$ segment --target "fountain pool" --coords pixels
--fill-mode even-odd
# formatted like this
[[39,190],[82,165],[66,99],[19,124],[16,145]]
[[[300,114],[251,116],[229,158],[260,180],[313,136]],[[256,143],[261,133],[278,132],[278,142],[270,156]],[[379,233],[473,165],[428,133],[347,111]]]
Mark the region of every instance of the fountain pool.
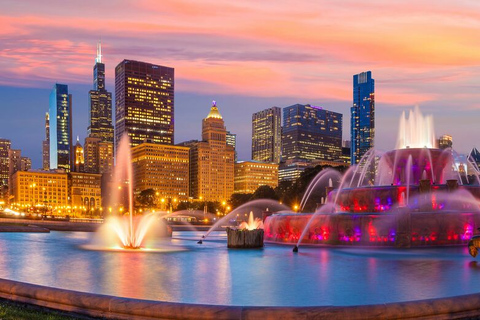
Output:
[[80,291],[143,299],[200,304],[256,306],[312,306],[333,305],[337,306],[373,304],[455,296],[477,292],[480,279],[480,265],[470,257],[466,247],[416,248],[405,250],[390,248],[327,247],[322,249],[305,247],[296,255],[284,246],[268,244],[263,250],[227,250],[226,245],[226,236],[224,232],[213,232],[201,246],[195,243],[201,233],[196,232],[174,232],[172,239],[157,239],[159,247],[164,241],[189,249],[185,251],[167,253],[128,251],[121,252],[84,250],[82,246],[90,241],[91,234],[75,232],[53,232],[47,234],[0,233],[0,278]]

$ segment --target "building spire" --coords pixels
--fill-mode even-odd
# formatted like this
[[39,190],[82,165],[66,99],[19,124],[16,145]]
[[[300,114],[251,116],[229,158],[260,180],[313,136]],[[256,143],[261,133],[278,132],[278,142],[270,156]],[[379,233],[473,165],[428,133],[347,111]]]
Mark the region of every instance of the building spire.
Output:
[[102,63],[102,59],[101,46],[101,41],[98,41],[97,46],[97,53],[96,60],[95,58],[96,63]]
[[216,103],[215,99],[212,103],[212,106],[210,112],[207,117],[208,118],[213,118],[222,119],[222,118],[221,114],[220,114],[216,104]]

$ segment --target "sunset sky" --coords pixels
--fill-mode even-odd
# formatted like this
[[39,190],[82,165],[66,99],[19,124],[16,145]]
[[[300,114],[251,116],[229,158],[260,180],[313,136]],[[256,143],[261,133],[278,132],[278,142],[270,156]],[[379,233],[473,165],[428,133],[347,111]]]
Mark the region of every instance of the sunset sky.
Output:
[[13,148],[21,148],[23,154],[32,158],[34,167],[41,167],[41,143],[44,137],[43,117],[48,108],[49,93],[55,82],[68,84],[73,97],[74,119],[74,133],[83,143],[87,126],[88,92],[92,87],[92,72],[97,41],[101,40],[107,72],[107,90],[114,92],[114,67],[125,58],[175,67],[175,142],[201,138],[201,119],[208,114],[212,99],[216,100],[228,130],[237,133],[239,159],[250,160],[251,128],[251,113],[273,106],[283,107],[296,103],[308,103],[343,113],[344,139],[350,139],[350,108],[352,104],[352,75],[370,69],[376,82],[376,147],[385,150],[395,147],[398,123],[401,112],[419,105],[424,113],[433,114],[437,136],[446,133],[453,135],[455,150],[468,153],[474,145],[480,148],[480,1],[283,1],[170,0],[110,1],[18,1],[1,0],[0,17],[0,137],[11,139]]

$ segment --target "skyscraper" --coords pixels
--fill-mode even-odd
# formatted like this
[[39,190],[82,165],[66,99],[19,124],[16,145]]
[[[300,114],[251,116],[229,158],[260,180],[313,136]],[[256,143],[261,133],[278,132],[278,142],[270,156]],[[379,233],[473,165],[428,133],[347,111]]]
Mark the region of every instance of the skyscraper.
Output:
[[228,131],[227,130],[226,137],[226,141],[227,145],[229,145],[233,147],[235,151],[235,156],[234,160],[237,161],[236,141],[237,135]]
[[68,86],[66,85],[56,83],[50,95],[50,106],[49,110],[50,128],[49,143],[50,141],[50,169],[62,168],[70,172],[72,160],[72,95],[68,95]]
[[80,143],[79,139],[77,136],[77,140],[73,150],[74,150],[74,154],[75,160],[72,166],[72,171],[77,172],[84,172],[84,150],[81,144]]
[[202,141],[196,142],[189,142],[190,150],[190,192],[192,197],[206,201],[227,201],[230,197],[234,190],[234,148],[226,143],[226,130],[223,119],[219,112],[215,102],[214,101],[210,111],[207,117],[203,119],[202,128]]
[[138,145],[144,142],[167,144],[174,144],[174,69],[168,67],[130,60],[124,60],[115,68],[115,90],[116,112],[115,143],[118,144],[123,134],[127,133],[130,138],[132,147]]
[[9,183],[9,169],[10,171],[9,164],[9,151],[11,147],[11,141],[7,139],[0,139],[0,187],[4,186],[8,187]]
[[114,165],[113,144],[109,142],[103,142],[100,138],[90,137],[86,137],[84,145],[84,171],[88,173],[98,173],[103,174],[112,171]]
[[30,170],[32,165],[31,160],[29,157],[23,157],[22,155],[21,160],[21,171],[26,171]]
[[304,160],[317,160],[340,161],[342,153],[342,114],[309,105],[296,104],[283,109],[283,116],[282,157],[283,160],[297,159]]
[[89,136],[99,138],[103,141],[113,143],[114,141],[114,131],[112,121],[112,100],[111,93],[105,89],[105,65],[102,61],[101,44],[97,43],[97,53],[96,62],[93,70],[94,78],[94,89],[89,91],[89,123],[87,131]]
[[50,136],[49,121],[49,116],[48,111],[45,115],[45,140],[43,140],[42,149],[42,166],[43,170],[48,170],[50,167],[50,159],[49,155],[50,149],[49,134]]
[[374,79],[372,78],[371,71],[367,71],[353,76],[353,105],[351,109],[351,163],[354,164],[358,163],[365,153],[374,146],[375,126],[375,98]]
[[9,151],[9,180],[10,184],[9,187],[11,190],[11,180],[14,173],[21,170],[22,165],[21,160],[22,159],[21,154],[21,150],[19,149],[14,149],[10,148]]
[[281,149],[282,145],[281,138],[281,109],[277,107],[274,107],[252,114],[252,159],[258,161],[273,163],[279,163],[281,159]]

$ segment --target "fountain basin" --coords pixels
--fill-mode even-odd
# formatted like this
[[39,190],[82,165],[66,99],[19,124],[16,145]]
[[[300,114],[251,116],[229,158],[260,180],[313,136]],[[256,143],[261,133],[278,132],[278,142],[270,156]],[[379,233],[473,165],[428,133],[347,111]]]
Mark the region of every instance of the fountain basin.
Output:
[[[111,251],[85,250],[81,245],[87,243],[92,234],[75,232],[27,233],[0,233],[0,278],[44,286],[125,298],[162,301],[185,306],[191,304],[256,307],[282,308],[296,306],[299,310],[314,306],[339,307],[396,303],[417,300],[443,298],[477,293],[480,276],[478,261],[469,255],[467,246],[427,247],[406,250],[389,247],[365,247],[343,246],[318,248],[309,246],[301,247],[298,254],[293,254],[288,246],[266,244],[263,250],[228,250],[226,231],[211,233],[210,240],[199,246],[195,241],[201,236],[201,232],[174,232],[174,239],[161,238],[151,245],[156,248],[168,246],[187,250],[166,252],[138,251]],[[83,299],[72,298],[77,303],[83,303]],[[32,273],[32,265],[41,266]]]
[[[472,186],[468,185],[452,186],[448,184],[436,185],[429,184],[428,195],[424,196],[420,201],[407,203],[408,200],[401,196],[406,194],[407,186],[403,185],[381,186],[371,186],[352,188],[347,188],[340,190],[333,190],[328,195],[328,202],[333,203],[336,199],[337,209],[338,212],[358,213],[378,213],[387,212],[391,210],[396,211],[398,207],[404,207],[408,206],[412,211],[433,211],[442,210],[443,208],[440,198],[446,193],[454,191],[459,192],[467,192],[477,199],[480,199],[480,186]],[[409,194],[411,199],[418,199],[422,193],[422,189],[420,185],[413,185],[409,187]],[[457,209],[460,211],[464,209],[460,201],[456,201]],[[454,180],[448,180],[453,182]]]
[[264,230],[262,229],[247,230],[247,229],[242,230],[233,228],[227,228],[227,248],[259,248],[263,247],[264,239]]
[[434,318],[439,319],[466,318],[476,318],[480,313],[480,294],[474,294],[445,298],[361,306],[340,307],[324,306],[298,307],[255,307],[243,306],[190,304],[123,298],[48,287],[8,280],[0,279],[0,297],[23,303],[33,304],[39,306],[96,317],[120,319],[186,319],[194,317],[198,319],[296,319],[300,318],[317,319],[366,319],[381,318],[386,320],[391,319],[398,319],[400,315],[405,318],[414,319]]
[[480,212],[465,212],[461,213],[454,211],[426,212],[412,212],[406,209],[399,208],[398,212],[394,214],[365,213],[361,214],[349,213],[327,214],[303,214],[287,213],[277,214],[267,217],[265,224],[265,241],[270,242],[297,244],[303,231],[307,226],[308,222],[313,219],[301,243],[312,245],[345,245],[406,247],[429,246],[466,245],[473,235],[473,231],[480,227]]

